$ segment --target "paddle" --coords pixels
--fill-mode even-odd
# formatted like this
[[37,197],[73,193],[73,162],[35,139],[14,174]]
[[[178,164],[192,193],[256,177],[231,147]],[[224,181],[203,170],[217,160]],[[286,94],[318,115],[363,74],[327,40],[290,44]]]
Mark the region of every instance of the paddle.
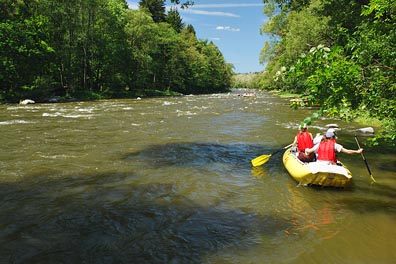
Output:
[[[361,155],[364,161],[368,171],[370,175],[371,180],[374,182],[376,182],[371,172],[367,161],[362,151]],[[359,149],[361,148],[358,140],[356,135],[355,133],[355,138],[357,145]]]
[[267,155],[268,154],[262,155],[251,160],[252,165],[255,167],[260,166],[267,162],[270,158],[273,155],[285,149],[286,149],[293,145],[291,144],[290,144],[278,150],[271,154]]

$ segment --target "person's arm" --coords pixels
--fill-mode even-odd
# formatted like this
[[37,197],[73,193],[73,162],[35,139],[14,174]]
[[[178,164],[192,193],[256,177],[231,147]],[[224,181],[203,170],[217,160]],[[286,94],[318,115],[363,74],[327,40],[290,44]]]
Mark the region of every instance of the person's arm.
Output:
[[363,149],[359,148],[358,150],[352,150],[344,148],[343,146],[337,143],[336,143],[334,147],[335,147],[335,151],[340,152],[342,152],[348,154],[359,154],[363,152]]
[[305,154],[309,155],[310,154],[317,151],[319,146],[319,144],[314,145],[312,148],[306,148],[305,150]]
[[363,151],[363,149],[361,148],[357,150],[353,150],[347,149],[342,147],[341,150],[341,152],[348,154],[361,154]]
[[293,147],[297,146],[297,137],[296,135],[292,144],[292,148]]

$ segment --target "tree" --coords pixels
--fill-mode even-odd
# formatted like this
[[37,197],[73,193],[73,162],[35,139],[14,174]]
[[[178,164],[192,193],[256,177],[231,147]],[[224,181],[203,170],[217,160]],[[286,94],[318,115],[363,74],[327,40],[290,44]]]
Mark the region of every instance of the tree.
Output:
[[[25,1],[19,1],[6,4],[7,8],[2,10],[5,16],[0,19],[0,57],[2,62],[0,65],[0,100],[14,101],[26,97],[31,97],[42,96],[51,89],[50,84],[46,80],[54,50],[49,44],[47,40],[47,28],[49,24],[47,18],[41,15],[33,13],[33,9],[29,9]],[[30,8],[36,8],[36,2],[30,2]]]
[[172,7],[166,16],[166,22],[169,23],[176,32],[180,33],[184,26],[184,23],[182,23],[182,20],[179,13],[176,9]]
[[263,27],[263,32],[268,32],[278,37],[271,43],[267,43],[263,50],[263,57],[270,60],[264,76],[267,80],[265,86],[302,93],[321,105],[321,111],[329,115],[346,118],[353,118],[362,113],[366,116],[376,118],[382,122],[382,129],[374,139],[381,138],[390,142],[396,143],[396,104],[395,99],[396,81],[396,56],[394,51],[396,47],[395,18],[396,3],[392,1],[372,0],[355,0],[346,5],[339,1],[331,0],[289,1],[279,0],[265,0],[268,13],[272,15],[274,11],[281,10],[278,14],[271,16],[269,21]]
[[260,61],[263,63],[269,61],[266,69],[267,81],[269,86],[276,85],[270,77],[275,75],[281,68],[294,63],[299,59],[300,55],[308,52],[313,47],[323,44],[327,46],[332,42],[326,34],[328,30],[328,18],[323,16],[318,16],[318,12],[322,9],[320,0],[312,0],[310,5],[304,9],[298,8],[280,12],[279,14],[273,15],[276,9],[273,5],[273,3],[266,6],[265,12],[270,16],[270,20],[262,26],[261,33],[268,33],[274,36],[271,41],[267,41],[261,53]]
[[140,0],[139,3],[140,8],[147,10],[151,15],[154,21],[154,22],[158,23],[159,22],[165,22],[166,18],[165,9],[165,1],[163,0]]
[[[164,1],[145,1],[145,4],[157,4],[157,22],[153,20],[151,13],[141,10],[128,10],[126,0],[74,0],[64,1],[42,0],[2,0],[0,4],[0,54],[2,62],[0,66],[0,100],[14,101],[27,96],[38,101],[56,95],[67,97],[92,98],[126,96],[139,89],[156,89],[164,91],[175,91],[193,93],[205,92],[222,87],[229,81],[229,75],[225,74],[221,84],[219,75],[227,68],[221,55],[205,42],[198,41],[192,26],[185,28],[176,9],[171,10],[168,16],[164,16]],[[174,0],[173,3],[188,5],[190,1],[183,1]],[[161,17],[168,18],[165,23]]]
[[151,16],[145,12],[138,10],[128,10],[126,18],[127,24],[126,22],[125,29],[126,37],[130,52],[131,60],[131,64],[127,71],[129,71],[128,86],[132,88],[133,87],[137,89],[150,88],[146,85],[152,82],[152,77],[151,66],[153,59],[150,53],[156,46],[155,42],[156,26]]

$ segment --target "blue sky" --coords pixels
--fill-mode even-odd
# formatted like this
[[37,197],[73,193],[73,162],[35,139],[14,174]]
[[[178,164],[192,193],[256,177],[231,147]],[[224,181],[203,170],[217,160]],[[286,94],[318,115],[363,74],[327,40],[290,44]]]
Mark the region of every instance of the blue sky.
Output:
[[[213,41],[220,50],[228,63],[233,63],[235,73],[243,73],[263,71],[265,66],[259,63],[260,52],[263,47],[267,37],[260,35],[260,28],[267,19],[263,12],[263,0],[194,0],[194,5],[186,9],[179,9],[179,12],[185,24],[191,24],[195,29],[198,38]],[[128,0],[130,8],[137,8],[139,0]],[[167,5],[167,9],[171,6]]]

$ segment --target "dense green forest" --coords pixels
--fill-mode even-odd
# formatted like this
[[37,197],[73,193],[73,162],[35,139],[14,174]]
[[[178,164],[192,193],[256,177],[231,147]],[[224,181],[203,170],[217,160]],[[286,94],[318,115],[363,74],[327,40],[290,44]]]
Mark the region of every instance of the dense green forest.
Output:
[[306,0],[302,1],[288,0],[264,0],[265,6],[264,13],[270,18],[261,28],[262,33],[272,36],[270,41],[266,42],[261,55],[261,62],[268,62],[265,72],[260,74],[254,74],[243,83],[244,78],[238,78],[237,84],[254,88],[273,89],[300,94],[313,104],[317,104],[321,106],[320,114],[348,119],[362,118],[366,121],[370,119],[379,120],[381,124],[381,130],[372,141],[380,139],[395,144],[396,138],[396,1],[372,0],[352,0],[348,1],[332,0]]
[[[28,98],[38,101],[44,101],[51,97],[87,99],[125,97],[155,93],[165,94],[174,92],[186,94],[224,91],[230,87],[233,66],[226,63],[219,49],[211,42],[197,39],[193,25],[184,25],[176,8],[166,13],[164,0],[141,0],[139,10],[128,9],[126,0],[0,0],[0,102],[17,102],[21,99]],[[188,0],[181,4],[191,4]],[[180,0],[173,0],[175,4]]]
[[[25,98],[43,101],[55,96],[62,98],[118,98],[153,94],[192,93],[207,93],[224,91],[232,85],[233,66],[227,63],[219,50],[212,42],[197,39],[193,25],[184,25],[177,9],[166,12],[164,0],[141,0],[139,10],[129,10],[125,0],[0,0],[0,102],[16,102]],[[337,1],[333,0],[264,0],[264,14],[270,18],[261,28],[261,32],[272,37],[264,45],[260,60],[267,65],[265,72],[252,74],[245,78],[234,78],[233,86],[275,90],[301,94],[310,104],[321,105],[320,114],[348,119],[363,118],[381,121],[381,130],[373,139],[396,143],[396,95],[396,24],[395,19],[396,1],[372,0]],[[193,1],[182,1],[187,5]],[[171,0],[176,4],[181,0]]]

